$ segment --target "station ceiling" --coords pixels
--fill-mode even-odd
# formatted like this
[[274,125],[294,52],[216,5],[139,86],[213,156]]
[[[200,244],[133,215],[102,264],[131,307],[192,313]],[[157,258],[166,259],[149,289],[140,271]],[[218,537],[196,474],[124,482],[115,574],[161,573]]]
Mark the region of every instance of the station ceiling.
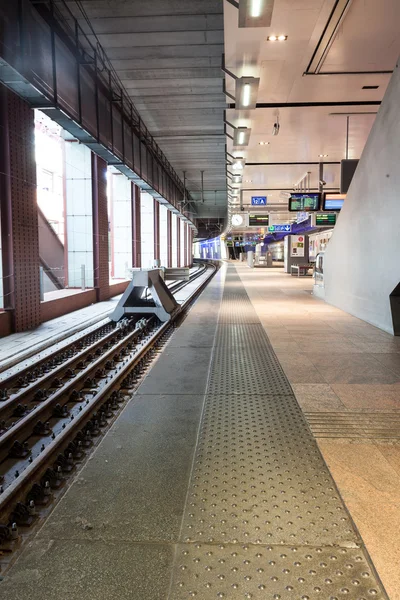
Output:
[[[238,9],[234,0],[69,0],[68,5],[78,17],[80,8],[84,9],[94,30],[147,126],[179,175],[186,171],[187,187],[196,203],[192,208],[202,217],[224,217],[227,205],[225,162],[225,144],[230,155],[245,157],[242,185],[244,202],[249,201],[251,194],[264,192],[276,210],[288,203],[280,194],[280,190],[291,189],[309,171],[311,187],[319,187],[319,161],[331,163],[324,166],[324,180],[330,189],[338,189],[340,177],[340,159],[360,157],[400,52],[400,0],[256,0],[272,7],[271,25],[267,27],[239,27]],[[256,109],[238,111],[235,106],[235,78],[221,70],[223,53],[227,71],[237,77],[248,76],[260,78]],[[232,142],[233,129],[229,125],[224,128],[224,116],[232,126],[252,128],[249,145],[239,150]],[[268,41],[271,35],[287,35],[286,41]],[[279,135],[272,136],[272,126],[278,120],[280,125]],[[204,177],[204,202],[201,201],[201,170]],[[230,212],[239,209],[233,202]],[[328,40],[328,30],[334,32]]]
[[[67,4],[86,32],[91,33],[80,8],[85,12],[95,33],[148,129],[182,180],[185,172],[187,188],[195,203],[188,208],[194,211],[194,216],[224,217],[226,212],[225,141],[223,118],[226,101],[223,91],[223,74],[221,66],[224,43],[223,0],[84,0],[80,2],[68,0]],[[201,170],[203,174],[204,203],[201,192]]]

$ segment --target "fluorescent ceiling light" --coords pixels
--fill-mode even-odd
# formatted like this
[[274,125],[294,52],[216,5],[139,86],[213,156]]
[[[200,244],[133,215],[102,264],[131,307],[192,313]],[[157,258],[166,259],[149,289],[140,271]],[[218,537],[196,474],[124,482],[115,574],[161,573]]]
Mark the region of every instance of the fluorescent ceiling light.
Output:
[[245,84],[243,88],[242,97],[242,104],[244,107],[248,107],[250,103],[250,84]]
[[259,78],[251,77],[241,77],[236,80],[235,99],[235,109],[246,109],[250,110],[255,109],[257,100],[258,91],[260,80]]
[[250,14],[251,17],[256,18],[260,17],[261,13],[262,5],[262,0],[252,0]]
[[272,15],[274,4],[274,0],[239,0],[239,27],[269,27],[271,24]]
[[249,143],[251,129],[244,127],[239,127],[234,130],[233,142],[233,146],[235,147],[240,146],[247,146]]

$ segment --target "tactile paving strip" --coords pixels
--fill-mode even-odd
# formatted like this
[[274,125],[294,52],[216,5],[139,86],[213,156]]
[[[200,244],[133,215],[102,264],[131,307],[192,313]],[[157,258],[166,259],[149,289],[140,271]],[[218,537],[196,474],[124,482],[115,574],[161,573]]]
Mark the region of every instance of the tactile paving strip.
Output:
[[233,348],[249,347],[251,348],[256,347],[271,352],[271,346],[265,334],[265,330],[259,322],[252,324],[218,324],[215,344],[217,347],[222,346],[227,346]]
[[228,302],[231,313],[235,313],[234,298],[238,298],[239,318],[219,321],[204,408],[181,531],[179,547],[169,600],[195,597],[206,600],[213,598],[264,598],[288,600],[323,600],[387,598],[369,564],[360,539],[345,508],[278,360],[260,323],[249,323],[246,319],[251,312],[245,305],[251,304],[238,277],[228,269],[220,316]]
[[182,541],[189,542],[203,541],[209,543],[223,541],[235,543],[248,542],[259,544],[273,543],[280,544],[300,543],[305,544],[355,544],[359,541],[313,438],[294,399],[286,396],[207,396],[200,432],[182,530]]
[[177,566],[170,596],[170,600],[181,600],[195,597],[199,600],[207,600],[225,598],[231,600],[258,599],[273,600],[384,600],[386,596],[380,589],[369,563],[359,549],[289,546],[271,546],[259,547],[249,544],[235,546],[227,544],[212,545],[200,544],[178,546]]
[[294,394],[281,366],[272,349],[260,350],[257,346],[242,348],[230,348],[226,346],[216,346],[212,363],[210,369],[210,375],[208,391],[212,395],[237,394],[269,394],[292,395]]
[[258,317],[253,307],[249,302],[248,297],[241,294],[230,294],[228,298],[224,296],[219,316],[219,323],[259,323]]

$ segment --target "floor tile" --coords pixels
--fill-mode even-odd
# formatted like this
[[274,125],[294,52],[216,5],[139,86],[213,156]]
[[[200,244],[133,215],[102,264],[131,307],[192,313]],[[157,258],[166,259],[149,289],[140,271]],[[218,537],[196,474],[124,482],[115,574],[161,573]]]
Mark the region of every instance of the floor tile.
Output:
[[311,362],[318,370],[328,383],[354,383],[359,384],[374,383],[388,384],[400,381],[400,375],[396,376],[393,372],[381,365],[373,356],[363,353],[334,354],[329,352],[329,347],[328,345],[326,353],[306,354]]
[[184,321],[185,327],[177,327],[168,343],[168,348],[179,347],[193,347],[197,348],[206,347],[212,347],[215,335],[216,327],[215,325],[193,325],[188,321]]
[[301,384],[297,383],[292,385],[296,398],[304,412],[311,412],[328,411],[326,412],[342,411],[346,410],[346,406],[341,401],[328,384]]
[[181,390],[181,394],[204,394],[205,392],[211,355],[211,348],[205,348],[187,347],[185,354],[178,348],[171,348],[167,345],[164,351],[157,362],[153,367],[151,371],[151,376],[146,377],[144,381],[139,388],[139,392],[143,394],[154,394],[171,393],[176,394],[176,390]]
[[42,598],[49,600],[129,600],[133,599],[166,600],[173,557],[173,548],[165,545],[133,544],[117,541],[111,543],[105,540],[99,541],[35,540],[26,549],[11,572],[0,584],[0,597],[9,600],[38,600]]
[[352,410],[357,410],[361,409],[368,410],[383,410],[400,409],[400,384],[345,384],[335,383],[330,385],[337,396],[338,396],[347,409]]
[[[177,541],[182,518],[203,400],[203,396],[165,396],[136,395],[125,409],[71,487],[53,512],[38,536],[48,539],[98,539],[134,541],[172,542]],[[101,485],[101,499],[98,494],[99,482],[107,482],[111,485]],[[89,529],[81,525],[88,522],[92,525]]]
[[319,372],[308,358],[307,356],[300,354],[276,351],[277,356],[287,377],[291,383],[325,383],[327,382],[323,375]]
[[400,353],[396,354],[397,353],[380,353],[371,355],[381,364],[393,372],[400,377]]
[[360,444],[344,441],[319,440],[318,444],[347,506],[350,511],[385,586],[391,600],[400,600],[400,571],[397,567],[400,563],[400,513],[399,509],[400,487],[400,476],[380,452],[373,442]]
[[381,453],[389,463],[396,472],[400,478],[400,440],[374,440],[375,445],[376,445]]

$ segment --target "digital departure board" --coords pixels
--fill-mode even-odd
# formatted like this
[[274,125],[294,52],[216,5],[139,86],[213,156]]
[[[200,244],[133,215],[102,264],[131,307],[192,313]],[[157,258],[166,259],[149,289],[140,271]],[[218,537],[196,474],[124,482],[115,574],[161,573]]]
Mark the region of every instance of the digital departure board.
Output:
[[324,196],[323,207],[321,208],[325,211],[340,211],[342,208],[347,194],[329,193],[325,193]]
[[334,213],[329,213],[327,214],[321,213],[315,215],[315,225],[318,227],[325,227],[334,226],[336,223],[337,215]]
[[249,214],[249,226],[254,226],[259,227],[268,226],[269,222],[269,215],[261,214]]
[[288,210],[292,212],[314,212],[320,209],[321,193],[292,193],[289,200]]

